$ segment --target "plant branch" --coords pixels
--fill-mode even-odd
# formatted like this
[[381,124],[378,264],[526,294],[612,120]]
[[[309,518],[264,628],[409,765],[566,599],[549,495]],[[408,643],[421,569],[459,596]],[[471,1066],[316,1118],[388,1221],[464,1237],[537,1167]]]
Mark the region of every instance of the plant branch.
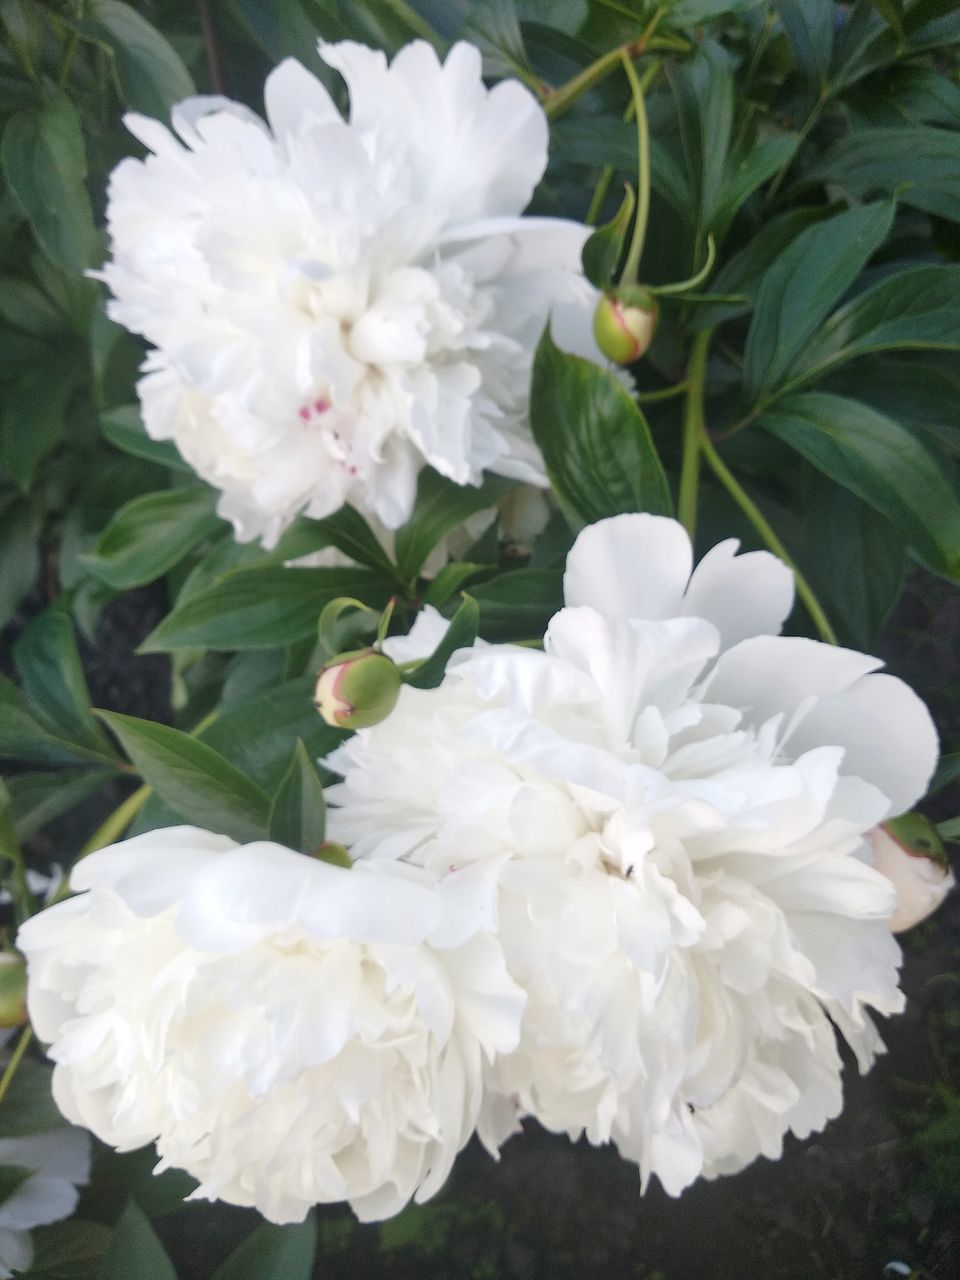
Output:
[[32,1039],[32,1026],[26,1025],[0,1080],[0,1104],[8,1092],[18,1068]]
[[659,63],[655,61],[644,75],[644,84],[638,77],[632,61],[621,49],[621,60],[630,84],[633,106],[637,123],[638,176],[636,214],[630,246],[620,281],[622,285],[636,284],[647,229],[650,201],[650,156],[649,127],[645,104],[645,87],[659,70]]
[[685,379],[686,401],[684,409],[681,470],[678,509],[679,519],[693,542],[695,536],[701,448],[706,436],[704,417],[704,398],[707,355],[712,334],[712,329],[706,329],[696,335],[693,341]]
[[224,92],[224,84],[220,61],[215,27],[207,0],[197,0],[197,5],[210,80],[214,92],[220,94]]
[[607,52],[561,86],[543,91],[542,104],[548,119],[555,119],[569,109],[577,99],[604,79],[620,64],[622,58],[635,59],[650,51],[663,48],[678,52],[689,52],[690,44],[684,40],[672,37],[655,38],[654,33],[667,9],[661,7],[655,14],[639,37]]
[[753,525],[769,549],[783,561],[794,573],[797,591],[822,640],[833,645],[838,644],[838,638],[814,592],[766,518],[726,466],[709,437],[704,432],[699,445],[714,473],[736,504]]

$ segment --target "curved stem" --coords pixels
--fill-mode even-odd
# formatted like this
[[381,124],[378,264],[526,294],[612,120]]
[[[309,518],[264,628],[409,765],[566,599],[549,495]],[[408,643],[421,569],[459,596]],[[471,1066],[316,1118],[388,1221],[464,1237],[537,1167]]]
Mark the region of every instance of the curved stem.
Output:
[[[620,280],[621,285],[636,284],[645,239],[649,214],[650,191],[649,126],[645,105],[644,87],[637,75],[631,58],[621,50],[621,59],[630,84],[637,125],[638,176],[636,213],[631,242]],[[643,79],[652,78],[659,66],[655,62],[648,70]]]
[[643,392],[638,392],[634,397],[635,401],[641,404],[665,401],[683,394],[689,389],[689,381],[685,379],[680,382],[665,388]]
[[767,520],[724,463],[713,443],[704,431],[701,441],[701,449],[714,473],[737,505],[750,521],[769,549],[783,561],[794,573],[797,591],[813,622],[822,640],[834,645],[838,644],[838,639],[823,609],[809,584]]
[[686,280],[665,285],[649,286],[649,291],[656,296],[672,296],[684,294],[694,289],[706,279],[710,273],[714,264],[716,256],[716,247],[713,235],[708,233],[707,240],[707,254],[705,264],[697,273]]
[[704,393],[707,355],[712,333],[712,329],[706,329],[696,335],[692,344],[685,383],[687,399],[684,409],[681,471],[679,492],[678,515],[692,542],[695,536],[701,447],[706,437],[704,418]]
[[11,1085],[17,1070],[32,1039],[32,1026],[26,1025],[0,1080],[0,1104],[3,1101]]
[[688,42],[678,37],[653,38],[656,29],[667,10],[660,7],[637,39],[616,47],[604,54],[564,84],[555,89],[543,91],[542,106],[549,119],[555,119],[569,108],[579,97],[599,83],[626,57],[632,60],[651,50],[660,48],[678,52],[689,52],[690,46]]
[[78,860],[118,840],[143,806],[154,790],[149,785],[143,784],[116,808],[83,845],[78,855]]

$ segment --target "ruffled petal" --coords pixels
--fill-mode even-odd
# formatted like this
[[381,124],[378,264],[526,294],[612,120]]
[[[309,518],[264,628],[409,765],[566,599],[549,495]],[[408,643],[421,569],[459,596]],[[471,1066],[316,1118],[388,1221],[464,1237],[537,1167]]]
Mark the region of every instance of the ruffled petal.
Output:
[[768,552],[760,551],[737,555],[738,540],[731,539],[718,544],[707,552],[694,571],[686,591],[684,612],[711,621],[720,631],[724,649],[752,636],[778,634],[793,605],[794,593],[793,573],[782,561]]
[[602,520],[582,530],[568,556],[564,578],[564,594],[567,605],[589,605],[609,619],[658,619],[676,617],[684,612],[682,601],[692,569],[692,552],[689,539],[682,526],[674,520],[644,513],[622,515]]

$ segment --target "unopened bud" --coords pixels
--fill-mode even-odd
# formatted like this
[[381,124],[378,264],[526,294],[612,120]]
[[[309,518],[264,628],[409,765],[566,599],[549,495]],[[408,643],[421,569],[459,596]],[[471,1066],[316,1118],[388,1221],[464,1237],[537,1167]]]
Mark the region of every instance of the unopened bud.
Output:
[[593,318],[593,333],[600,351],[617,365],[629,365],[644,355],[652,342],[658,319],[658,305],[653,295],[639,287],[634,287],[621,296],[603,295],[598,302]]
[[20,953],[13,951],[2,951],[0,955],[0,1027],[5,1028],[15,1027],[25,1024],[28,1018],[26,1006],[26,966],[24,958]]
[[353,864],[353,860],[345,846],[329,841],[325,841],[311,852],[312,857],[325,862],[329,864],[349,869]]
[[932,824],[920,813],[908,813],[875,828],[870,833],[875,867],[893,883],[897,893],[897,906],[888,924],[893,932],[902,932],[921,922],[937,909],[955,883],[943,844]]
[[338,655],[325,665],[319,673],[315,693],[315,705],[325,722],[331,726],[347,729],[358,729],[375,725],[387,717],[396,705],[401,685],[401,672],[392,660],[372,647]]

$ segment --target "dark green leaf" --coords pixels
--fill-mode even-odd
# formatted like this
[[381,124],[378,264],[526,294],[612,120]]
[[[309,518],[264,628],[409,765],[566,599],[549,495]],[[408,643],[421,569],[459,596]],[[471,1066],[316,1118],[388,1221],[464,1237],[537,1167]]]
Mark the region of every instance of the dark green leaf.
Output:
[[283,776],[292,751],[298,738],[302,740],[310,756],[314,760],[327,754],[344,739],[344,733],[325,724],[313,705],[314,676],[304,676],[266,689],[220,713],[215,721],[199,736],[202,740],[271,793],[275,790]]
[[33,1232],[34,1256],[28,1275],[29,1280],[95,1280],[111,1238],[111,1230],[102,1223],[77,1219],[72,1219],[39,1228]]
[[363,568],[306,569],[271,566],[234,570],[175,609],[147,638],[140,647],[142,652],[161,652],[194,647],[206,647],[223,650],[267,648],[290,644],[314,634],[319,615],[325,604],[338,596],[355,596],[379,611],[392,593],[394,583],[382,574]]
[[29,1168],[13,1165],[6,1165],[0,1164],[0,1207],[28,1179],[35,1172]]
[[906,42],[906,35],[903,24],[904,16],[904,9],[903,0],[873,0],[874,5],[899,41]]
[[[320,68],[316,55],[318,28],[306,15],[300,0],[264,4],[262,0],[229,0],[228,7],[267,55],[271,64],[276,65],[286,57],[294,56],[316,73]],[[323,32],[326,38],[344,38],[348,34],[346,30],[328,31]]]
[[52,1074],[49,1067],[29,1058],[24,1060],[13,1077],[3,1105],[0,1109],[0,1138],[20,1138],[47,1131],[63,1125],[64,1120],[52,1098],[51,1087]]
[[428,689],[437,687],[443,679],[448,659],[456,650],[472,646],[476,638],[480,621],[480,609],[477,601],[465,593],[461,604],[451,621],[446,633],[434,652],[419,666],[404,676],[404,682],[416,688]]
[[551,617],[563,606],[562,574],[557,570],[519,569],[502,575],[488,582],[474,587],[471,593],[480,606],[479,635],[489,641],[508,641],[537,639],[541,638]]
[[73,625],[66,613],[52,607],[34,619],[16,643],[14,654],[25,694],[37,708],[42,709],[64,737],[98,753],[111,754],[111,746],[92,716],[90,699],[77,648]]
[[302,740],[298,739],[287,771],[274,797],[269,816],[269,834],[271,840],[305,854],[313,853],[324,841],[326,824],[326,804],[321,780]]
[[810,461],[826,475],[855,494],[898,527],[913,549],[936,571],[955,578],[960,576],[960,504],[936,461],[905,428],[862,403],[825,393],[808,392],[782,399],[761,418],[762,425]]
[[541,340],[534,362],[530,412],[532,426],[559,503],[571,524],[580,525],[622,512],[643,511],[664,514],[672,509],[667,481],[643,414],[615,375],[581,358],[560,351],[547,331]]
[[5,178],[17,202],[45,253],[55,262],[69,271],[82,271],[93,264],[99,252],[90,203],[84,183],[86,172],[85,148],[78,113],[68,98],[57,94],[41,108],[30,108],[12,115],[6,126],[0,150]]
[[192,468],[184,461],[176,448],[171,442],[151,439],[144,431],[139,407],[135,405],[124,405],[111,410],[101,418],[101,428],[107,439],[123,451],[151,462],[155,462],[169,469],[193,474]]
[[30,502],[10,494],[5,502],[0,500],[0,598],[0,628],[5,626],[34,585],[39,569],[39,556],[37,543],[39,535],[37,512]]
[[494,78],[515,77],[527,83],[533,77],[519,25],[514,0],[474,0],[470,7],[468,20],[461,34],[482,52],[485,74]]
[[582,251],[582,262],[584,274],[595,287],[602,289],[608,285],[616,273],[623,251],[626,238],[632,223],[636,200],[632,187],[627,183],[623,200],[614,218],[591,234],[584,244]]
[[960,350],[960,267],[939,265],[911,268],[889,277],[859,295],[831,315],[803,352],[792,372],[788,386],[792,389],[823,377],[835,367],[868,353],[898,348]]
[[101,711],[100,715],[115,734],[140,775],[167,803],[194,824],[245,841],[263,838],[267,829],[270,805],[266,792],[208,745],[174,728],[129,716]]
[[11,798],[11,811],[19,839],[25,840],[57,818],[75,808],[113,777],[115,771],[110,769],[62,769],[57,771],[19,773],[6,778],[6,784]]
[[667,77],[675,100],[686,180],[692,231],[701,237],[715,230],[714,220],[721,194],[730,143],[733,117],[733,78],[729,56],[714,42],[704,41],[693,57],[680,64],[667,63]]
[[131,1200],[124,1211],[115,1229],[101,1266],[98,1280],[161,1280],[177,1280],[174,1268],[142,1210]]
[[928,795],[932,795],[960,779],[960,752],[946,753],[940,758],[937,768],[928,788]]
[[853,209],[801,231],[765,275],[758,291],[744,358],[744,385],[751,403],[780,384],[807,342],[838,300],[842,297],[888,234],[893,218],[893,206],[885,202]]
[[66,326],[64,317],[40,289],[30,282],[16,277],[5,276],[0,278],[0,318],[4,323],[41,337],[51,338],[62,334]]
[[508,491],[513,482],[498,476],[487,476],[480,487],[457,485],[429,468],[420,473],[415,506],[410,520],[396,534],[395,550],[398,566],[405,579],[414,580],[432,551],[450,531],[476,512],[495,507],[500,498]]
[[141,496],[124,505],[117,513],[99,539],[92,553],[83,557],[83,561],[98,579],[117,589],[127,589],[153,581],[179,562],[192,548],[218,530],[221,522],[215,513],[216,495],[210,488],[191,488],[165,490]]
[[278,1280],[310,1280],[317,1243],[316,1225],[311,1215],[303,1224],[280,1226],[266,1223],[257,1228],[216,1272],[211,1280]]
[[856,129],[828,149],[804,175],[805,180],[831,183],[859,198],[879,193],[894,194],[900,202],[953,221],[960,221],[960,132],[926,126]]
[[60,359],[56,364],[38,366],[27,371],[10,387],[5,390],[3,410],[0,419],[0,464],[15,480],[24,493],[30,491],[36,469],[63,436],[66,404],[77,374],[73,361]]
[[749,300],[741,303],[714,303],[697,307],[691,319],[691,330],[696,331],[748,313],[752,308],[760,284],[766,274],[800,232],[827,216],[829,211],[821,207],[812,206],[789,211],[778,216],[763,224],[749,242],[728,260],[711,282],[711,291],[720,294],[746,294]]
[[88,762],[111,765],[114,758],[105,747],[97,750],[75,743],[62,733],[58,725],[37,708],[31,705],[13,682],[0,675],[0,756],[25,762],[49,764],[68,764]]
[[836,11],[834,0],[775,0],[775,6],[787,31],[797,62],[804,73],[817,89],[822,89],[826,84],[831,59]]
[[161,33],[130,5],[117,0],[97,0],[88,17],[63,19],[82,39],[95,42],[112,53],[121,96],[128,108],[165,121],[172,106],[196,93],[192,79],[179,55]]
[[391,574],[397,571],[364,517],[353,508],[345,506],[333,515],[315,522],[319,530],[330,543],[358,563]]
[[430,583],[423,597],[423,602],[439,608],[450,600],[463,586],[471,578],[493,567],[489,565],[454,561],[444,566]]

